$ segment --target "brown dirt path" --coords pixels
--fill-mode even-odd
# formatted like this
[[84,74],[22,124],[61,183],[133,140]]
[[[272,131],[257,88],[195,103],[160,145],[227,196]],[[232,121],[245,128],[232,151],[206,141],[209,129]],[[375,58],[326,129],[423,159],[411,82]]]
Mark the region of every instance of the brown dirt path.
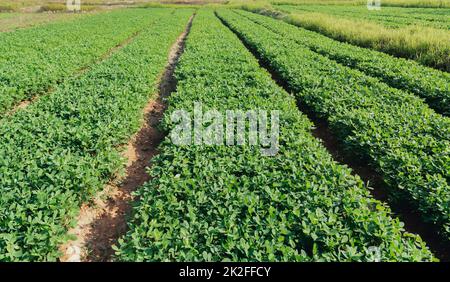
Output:
[[110,261],[114,252],[112,248],[120,236],[126,232],[127,224],[126,219],[131,210],[131,203],[133,199],[132,192],[151,178],[146,171],[152,157],[158,153],[157,148],[165,136],[157,128],[166,107],[165,98],[176,89],[176,80],[173,74],[178,60],[184,49],[184,44],[192,23],[194,15],[190,19],[185,31],[181,34],[171,48],[168,58],[168,63],[159,80],[159,89],[157,97],[152,99],[144,109],[144,122],[140,130],[130,141],[127,145],[123,155],[128,161],[126,168],[126,176],[122,179],[115,180],[114,183],[108,184],[102,192],[96,198],[93,205],[82,205],[77,226],[69,231],[69,234],[77,236],[77,240],[69,242],[61,247],[63,255],[59,260],[66,262],[89,261]]

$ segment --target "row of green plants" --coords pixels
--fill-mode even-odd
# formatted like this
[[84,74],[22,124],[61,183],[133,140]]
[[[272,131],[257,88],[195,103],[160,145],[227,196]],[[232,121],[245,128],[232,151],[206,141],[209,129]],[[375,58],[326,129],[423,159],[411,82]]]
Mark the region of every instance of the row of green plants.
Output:
[[271,6],[249,5],[242,5],[241,8],[251,11],[281,19],[294,25],[323,34],[336,40],[379,51],[395,56],[415,60],[421,64],[449,72],[450,70],[450,45],[448,40],[450,31],[448,30],[416,25],[409,25],[398,28],[389,28],[371,21],[345,18],[338,15],[334,15],[316,12],[308,12],[308,13],[292,11],[289,13],[275,8]]
[[[170,47],[185,27],[193,10],[161,10],[154,15],[164,16],[137,36],[132,42],[103,62],[92,67],[89,71],[78,78],[68,80],[58,86],[54,93],[43,97],[25,109],[5,118],[0,125],[0,188],[0,261],[56,261],[59,255],[58,247],[68,239],[67,231],[75,222],[81,203],[89,201],[112,178],[124,167],[125,160],[121,157],[120,149],[139,128],[143,118],[143,109],[157,89],[158,80],[166,64]],[[146,14],[153,17],[148,10]]]
[[0,33],[0,117],[21,101],[37,96],[47,91],[62,81],[93,64],[110,50],[137,32],[148,26],[156,19],[166,13],[161,10],[126,9],[120,11],[106,12],[94,15],[84,16],[75,20],[58,23],[52,23],[42,26],[20,30],[9,33]]
[[392,88],[381,82],[358,71],[341,65],[300,45],[283,35],[277,34],[232,11],[220,11],[219,17],[248,44],[259,57],[284,81],[300,103],[305,106],[319,118],[325,119],[333,133],[349,156],[371,164],[383,177],[390,189],[392,201],[401,201],[420,211],[424,221],[434,223],[445,241],[450,240],[450,119],[436,113],[414,95]]
[[[0,13],[0,33],[7,32],[11,32],[26,28],[29,28],[35,26],[41,26],[49,23],[62,22],[66,22],[74,20],[78,18],[82,18],[88,15],[81,13],[50,13],[52,14],[44,13],[14,13],[4,14]],[[6,17],[3,16],[6,15]]]
[[369,75],[379,79],[393,87],[411,92],[425,99],[430,106],[438,112],[445,115],[450,115],[450,74],[445,72],[426,67],[413,61],[394,57],[380,52],[336,41],[320,34],[300,28],[272,18],[244,11],[236,11],[240,14],[263,26],[272,31],[284,36],[313,51],[329,58],[341,64],[361,71]]
[[402,27],[409,25],[419,25],[445,29],[450,29],[450,9],[413,8],[381,7],[381,10],[369,10],[365,5],[357,6],[336,6],[314,5],[301,6],[289,5],[280,5],[275,8],[289,12],[315,12],[324,13],[351,19],[357,19],[373,21],[381,24],[387,27],[395,28]]
[[168,99],[169,107],[164,116],[162,128],[171,134],[178,124],[171,115],[182,109],[193,114],[194,103],[201,103],[204,112],[214,109],[225,116],[226,110],[254,110],[279,111],[280,117],[279,153],[275,156],[262,156],[259,146],[193,145],[178,146],[171,142],[170,135],[162,142],[159,155],[153,159],[149,173],[152,179],[137,190],[138,200],[129,223],[129,230],[116,247],[116,259],[122,261],[375,261],[428,261],[434,258],[419,236],[404,232],[402,222],[392,216],[387,206],[371,197],[360,178],[352,175],[350,169],[335,162],[320,142],[310,132],[312,124],[307,117],[299,112],[294,98],[277,85],[235,35],[224,26],[210,10],[200,10],[195,17],[182,57],[176,69],[177,89]]

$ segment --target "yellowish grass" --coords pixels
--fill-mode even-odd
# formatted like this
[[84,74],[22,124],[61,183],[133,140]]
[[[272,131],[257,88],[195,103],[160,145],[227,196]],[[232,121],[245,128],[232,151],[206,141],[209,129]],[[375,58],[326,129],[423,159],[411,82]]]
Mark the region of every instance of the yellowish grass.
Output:
[[84,15],[77,13],[15,13],[8,17],[0,17],[0,32],[15,31],[13,30],[44,24],[55,21],[63,21],[75,19]]
[[404,28],[390,29],[378,24],[362,20],[353,20],[340,18],[333,16],[320,13],[307,13],[297,14],[293,13],[286,16],[284,20],[295,25],[319,32],[335,39],[351,43],[357,45],[383,51],[398,56],[414,59],[426,65],[443,69],[450,70],[450,31],[420,26],[409,26]]

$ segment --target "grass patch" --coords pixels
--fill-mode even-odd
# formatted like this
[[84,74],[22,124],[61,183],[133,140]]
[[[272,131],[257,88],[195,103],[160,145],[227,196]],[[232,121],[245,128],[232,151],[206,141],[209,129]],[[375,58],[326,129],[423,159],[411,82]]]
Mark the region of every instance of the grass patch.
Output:
[[0,12],[13,12],[17,10],[17,7],[11,4],[0,4]]
[[449,72],[450,70],[450,46],[448,39],[450,35],[448,31],[428,27],[416,26],[408,26],[403,28],[391,29],[378,24],[362,20],[351,20],[315,12],[295,13],[286,14],[273,8],[271,5],[259,5],[240,5],[242,9],[280,19],[297,26],[318,32],[337,40],[380,51],[396,56],[416,60],[422,64]]
[[390,29],[380,25],[362,20],[355,20],[345,19],[319,13],[293,14],[284,17],[284,20],[292,24],[316,31],[338,40],[348,42],[359,46],[366,47],[381,51],[397,56],[413,59],[425,65],[448,71],[450,71],[450,45],[448,41],[449,35],[448,31],[428,27],[412,26],[396,29]]
[[[419,8],[450,8],[450,0],[382,0],[381,5],[384,6],[400,7]],[[366,5],[368,1],[364,0],[271,0],[270,2],[274,4],[282,4],[305,5],[311,4],[328,5]]]
[[[41,6],[39,11],[42,12],[68,12],[66,4],[53,3],[52,3]],[[83,12],[87,12],[92,11],[97,9],[97,7],[96,6],[88,5],[81,5],[81,11]]]

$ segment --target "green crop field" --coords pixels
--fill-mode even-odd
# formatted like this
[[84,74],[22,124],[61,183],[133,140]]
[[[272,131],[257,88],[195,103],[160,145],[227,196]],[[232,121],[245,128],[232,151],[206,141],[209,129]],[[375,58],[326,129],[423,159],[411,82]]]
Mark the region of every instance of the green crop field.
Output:
[[119,262],[429,262],[450,261],[450,6],[447,1],[391,0],[381,1],[381,10],[369,10],[364,0],[224,1],[81,1],[79,12],[68,11],[63,1],[29,1],[0,3],[0,262],[84,261]]

